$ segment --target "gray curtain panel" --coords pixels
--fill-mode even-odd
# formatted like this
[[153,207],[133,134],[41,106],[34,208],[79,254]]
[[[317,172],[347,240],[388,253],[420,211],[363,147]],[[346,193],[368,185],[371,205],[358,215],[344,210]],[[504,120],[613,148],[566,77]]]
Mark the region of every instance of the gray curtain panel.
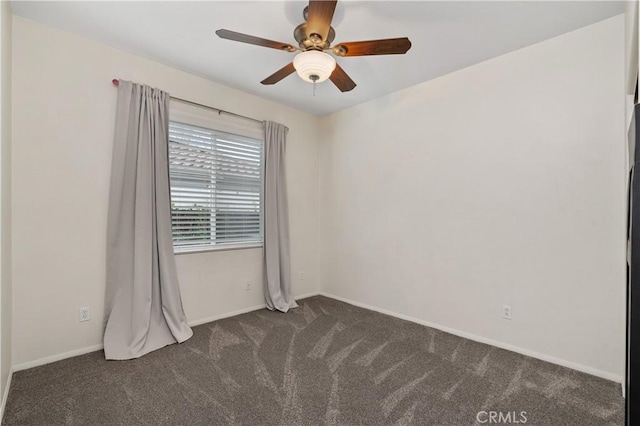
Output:
[[289,129],[282,124],[266,121],[264,125],[265,133],[265,183],[264,206],[264,247],[263,245],[265,279],[264,284],[264,291],[267,309],[285,312],[298,306],[291,293],[289,232],[285,161],[286,135]]
[[137,358],[147,353],[176,342],[183,342],[192,336],[182,305],[172,244],[168,160],[168,125],[169,95],[161,90],[121,80],[119,85],[107,231],[107,269],[104,350],[106,358],[120,360]]

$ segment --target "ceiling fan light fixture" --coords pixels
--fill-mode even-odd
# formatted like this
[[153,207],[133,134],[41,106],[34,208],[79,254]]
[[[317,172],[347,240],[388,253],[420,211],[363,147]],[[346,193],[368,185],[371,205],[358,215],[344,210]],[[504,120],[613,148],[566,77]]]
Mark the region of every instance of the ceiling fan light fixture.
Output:
[[298,75],[305,81],[312,83],[318,83],[327,80],[331,75],[336,66],[336,62],[333,57],[323,52],[315,50],[310,50],[298,54],[293,60],[293,65],[296,70]]

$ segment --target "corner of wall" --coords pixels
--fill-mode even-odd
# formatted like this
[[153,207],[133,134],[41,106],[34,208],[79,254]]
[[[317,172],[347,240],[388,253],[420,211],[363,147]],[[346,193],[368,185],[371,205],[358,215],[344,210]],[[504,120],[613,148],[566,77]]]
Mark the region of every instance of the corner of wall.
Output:
[[318,172],[317,198],[318,200],[318,218],[316,242],[318,249],[318,257],[317,261],[318,273],[318,290],[320,294],[326,291],[325,284],[325,277],[326,269],[324,263],[325,255],[324,257],[325,243],[322,230],[325,219],[324,217],[325,211],[323,207],[323,202],[325,187],[325,177],[324,156],[328,141],[331,139],[331,135],[330,118],[332,114],[317,117],[317,124],[318,130],[316,134],[318,150],[317,152]]
[[11,174],[12,100],[11,96],[12,74],[12,14],[9,1],[2,1],[0,5],[0,48],[1,52],[0,65],[0,393],[1,402],[0,409],[0,419],[2,418],[11,380],[12,350],[12,287],[11,202]]
[[315,121],[316,131],[314,132],[316,141],[316,163],[317,171],[316,178],[317,182],[316,187],[316,198],[318,218],[316,229],[315,241],[317,248],[316,264],[317,276],[317,281],[316,290],[318,294],[323,291],[323,279],[321,235],[322,214],[321,193],[322,178],[321,165],[321,155],[323,143],[322,130],[324,126],[325,116],[317,116]]

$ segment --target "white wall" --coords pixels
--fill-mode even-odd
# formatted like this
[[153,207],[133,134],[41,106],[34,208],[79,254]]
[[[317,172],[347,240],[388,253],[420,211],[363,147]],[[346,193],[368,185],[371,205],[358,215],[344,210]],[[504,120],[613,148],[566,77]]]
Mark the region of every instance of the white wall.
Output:
[[625,78],[627,94],[631,94],[635,89],[635,83],[638,71],[639,60],[638,49],[639,36],[638,25],[639,7],[637,0],[625,2]]
[[[317,242],[318,224],[318,205],[317,117],[232,89],[139,57],[15,16],[13,23],[13,256],[14,307],[14,364],[22,364],[101,343],[105,272],[105,234],[113,131],[117,92],[111,85],[112,78],[123,78],[163,88],[173,95],[253,117],[281,122],[289,126],[287,158],[289,189],[292,262],[294,296],[319,291]],[[262,304],[262,266],[260,249],[178,255],[177,261],[185,311],[190,321],[198,321]],[[90,305],[92,319],[89,323],[78,323],[78,308]],[[244,285],[249,279],[255,284],[252,291],[244,291]],[[297,280],[299,270],[304,270],[304,280]]]
[[1,52],[0,65],[0,181],[0,398],[5,397],[6,387],[12,363],[12,322],[11,263],[11,147],[11,58],[12,49],[11,43],[12,17],[9,2],[3,0],[0,4],[0,48]]
[[[625,234],[624,17],[619,16],[323,118],[322,126],[330,132],[323,136],[320,151],[321,267],[324,292],[538,354],[617,380],[622,379],[624,358]],[[501,320],[501,305],[513,306],[513,321]]]
[[639,21],[639,9],[638,0],[625,2],[625,66],[626,100],[627,123],[630,123],[632,110],[634,103],[634,98],[639,66],[639,54],[638,50],[639,44],[639,33],[638,29]]

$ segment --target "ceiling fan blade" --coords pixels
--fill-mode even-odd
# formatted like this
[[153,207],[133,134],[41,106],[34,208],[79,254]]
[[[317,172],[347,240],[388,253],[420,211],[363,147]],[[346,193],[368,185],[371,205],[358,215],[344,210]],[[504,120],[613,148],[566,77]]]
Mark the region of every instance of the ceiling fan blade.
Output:
[[331,23],[336,6],[337,1],[310,0],[307,15],[307,36],[315,33],[321,36],[322,41],[326,41],[330,30]]
[[351,90],[356,87],[356,84],[338,64],[336,64],[336,67],[332,73],[330,79],[338,88],[342,92],[352,91]]
[[376,40],[340,43],[333,47],[332,49],[335,54],[339,56],[354,56],[377,55],[404,54],[411,48],[411,43],[409,39],[405,37],[404,38],[400,38]]
[[295,67],[294,69],[293,63],[289,63],[289,64],[277,71],[273,74],[261,81],[261,84],[266,85],[271,85],[276,83],[280,81],[294,72],[295,72]]
[[236,32],[224,29],[220,29],[215,32],[220,38],[256,45],[291,52],[296,51],[297,48],[289,44],[270,40]]

